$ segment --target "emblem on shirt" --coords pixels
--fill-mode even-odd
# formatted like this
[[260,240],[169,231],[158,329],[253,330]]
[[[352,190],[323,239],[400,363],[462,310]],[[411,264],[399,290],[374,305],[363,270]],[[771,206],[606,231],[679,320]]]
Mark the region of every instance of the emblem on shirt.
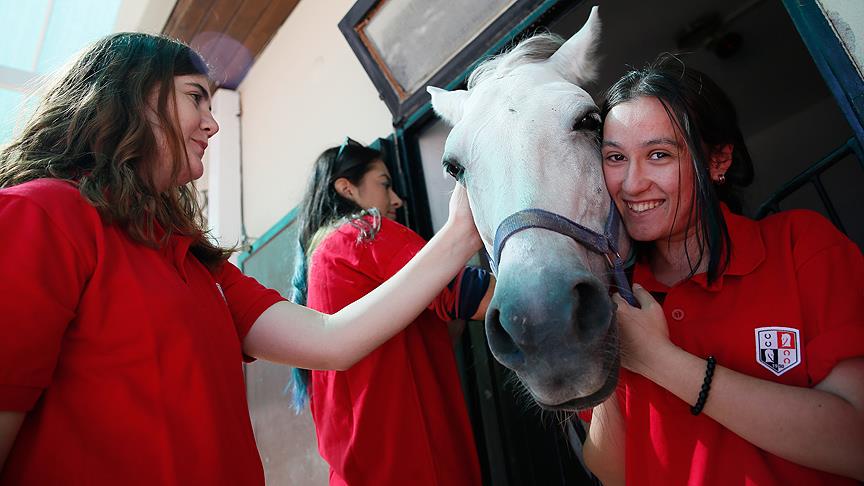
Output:
[[783,327],[763,327],[755,329],[756,345],[756,359],[758,363],[772,372],[778,377],[799,364],[801,356],[799,331],[795,328]]

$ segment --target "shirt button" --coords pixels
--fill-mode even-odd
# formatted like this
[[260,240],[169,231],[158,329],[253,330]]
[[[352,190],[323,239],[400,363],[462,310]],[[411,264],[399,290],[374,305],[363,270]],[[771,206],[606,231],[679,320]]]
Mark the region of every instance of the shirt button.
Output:
[[675,308],[677,309],[672,310],[671,315],[674,320],[679,321],[683,320],[685,316],[685,314],[683,310],[679,308]]

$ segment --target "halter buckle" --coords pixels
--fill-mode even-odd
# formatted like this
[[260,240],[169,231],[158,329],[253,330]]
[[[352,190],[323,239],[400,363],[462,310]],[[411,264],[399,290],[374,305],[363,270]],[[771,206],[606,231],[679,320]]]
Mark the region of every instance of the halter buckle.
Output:
[[616,250],[611,249],[603,254],[604,255],[610,268],[616,268],[616,262],[620,262],[621,258],[619,252]]

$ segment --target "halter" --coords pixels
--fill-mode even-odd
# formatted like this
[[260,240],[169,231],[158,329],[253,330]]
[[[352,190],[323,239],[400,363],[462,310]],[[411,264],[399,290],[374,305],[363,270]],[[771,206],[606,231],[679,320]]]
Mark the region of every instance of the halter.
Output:
[[493,254],[489,261],[493,271],[497,275],[497,267],[501,253],[508,239],[513,235],[521,231],[531,228],[543,228],[567,236],[594,252],[605,256],[612,273],[614,282],[623,298],[633,306],[639,306],[624,272],[624,263],[617,249],[618,229],[620,222],[620,216],[614,203],[611,202],[603,234],[598,233],[558,214],[537,208],[524,209],[512,214],[503,220],[496,231],[493,248]]

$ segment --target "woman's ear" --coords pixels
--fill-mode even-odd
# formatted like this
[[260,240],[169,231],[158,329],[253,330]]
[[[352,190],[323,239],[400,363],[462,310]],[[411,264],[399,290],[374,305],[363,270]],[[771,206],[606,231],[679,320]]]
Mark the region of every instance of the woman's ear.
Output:
[[714,147],[711,153],[711,158],[709,166],[709,172],[712,180],[716,181],[720,179],[722,175],[725,181],[725,174],[728,170],[733,160],[732,154],[734,147],[732,144],[725,144]]
[[335,180],[334,183],[334,188],[339,195],[347,200],[354,201],[353,192],[354,194],[354,185],[346,178],[342,177]]

